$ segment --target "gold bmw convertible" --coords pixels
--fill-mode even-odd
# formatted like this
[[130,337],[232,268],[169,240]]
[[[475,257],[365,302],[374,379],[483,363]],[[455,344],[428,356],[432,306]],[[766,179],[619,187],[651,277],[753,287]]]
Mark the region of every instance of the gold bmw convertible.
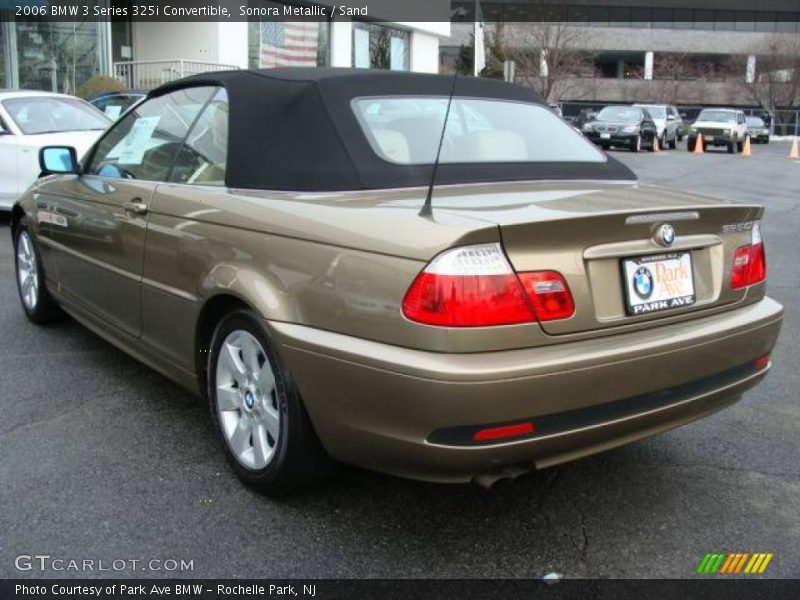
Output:
[[47,147],[40,152],[42,176],[12,209],[16,270],[22,306],[29,320],[40,325],[67,313],[104,338],[207,400],[225,454],[241,479],[267,494],[286,493],[325,479],[338,461],[412,478],[441,482],[490,482],[619,446],[698,419],[731,404],[766,375],[781,324],[783,308],[765,295],[767,271],[761,229],[762,207],[638,184],[630,170],[589,143],[528,89],[476,78],[347,70],[282,69],[204,74],[161,86],[112,126],[79,163],[71,147]]

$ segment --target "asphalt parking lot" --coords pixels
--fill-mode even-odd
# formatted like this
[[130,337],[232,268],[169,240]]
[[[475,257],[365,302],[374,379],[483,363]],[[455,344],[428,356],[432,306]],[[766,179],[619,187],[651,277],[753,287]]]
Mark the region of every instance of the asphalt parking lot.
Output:
[[[642,180],[767,205],[763,227],[769,263],[769,293],[788,308],[772,374],[737,405],[701,421],[640,443],[539,473],[490,491],[473,486],[445,486],[417,483],[348,468],[328,487],[280,501],[264,499],[238,484],[212,436],[206,408],[185,392],[71,321],[45,329],[32,326],[23,317],[13,280],[11,244],[7,223],[0,228],[0,577],[77,575],[73,573],[16,571],[14,557],[23,554],[45,554],[66,559],[191,559],[195,568],[183,577],[539,577],[554,571],[568,577],[690,577],[706,552],[773,552],[767,576],[800,577],[800,249],[800,161],[788,160],[788,143],[774,143],[754,146],[750,158],[713,151],[698,157],[681,149],[657,154],[611,151],[613,155],[632,167]],[[125,569],[119,575],[159,577],[172,573]]]

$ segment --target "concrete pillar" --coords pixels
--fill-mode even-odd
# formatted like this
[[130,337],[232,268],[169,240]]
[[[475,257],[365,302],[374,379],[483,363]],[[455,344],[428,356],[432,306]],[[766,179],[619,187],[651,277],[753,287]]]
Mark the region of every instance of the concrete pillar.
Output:
[[331,36],[330,63],[332,67],[352,67],[352,22],[349,20],[341,20],[337,19],[332,22],[331,27]]
[[545,78],[549,76],[549,69],[545,50],[541,49],[540,52],[540,77]]
[[428,33],[419,31],[412,31],[410,38],[410,59],[409,63],[411,72],[434,73],[439,73],[439,36]]
[[644,80],[653,80],[653,75],[654,55],[653,51],[648,51],[645,53],[644,70]]
[[756,55],[749,55],[747,59],[746,71],[745,76],[747,83],[751,83],[755,82],[756,76]]
[[617,71],[616,76],[619,80],[624,78],[624,61],[620,59],[621,60],[617,60]]

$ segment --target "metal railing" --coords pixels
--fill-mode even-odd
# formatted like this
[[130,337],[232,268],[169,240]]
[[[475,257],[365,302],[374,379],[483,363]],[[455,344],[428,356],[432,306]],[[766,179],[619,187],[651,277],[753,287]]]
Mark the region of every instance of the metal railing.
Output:
[[209,62],[179,59],[173,60],[145,61],[113,62],[113,72],[115,77],[123,82],[126,88],[133,89],[149,90],[165,83],[191,75],[213,71],[226,70],[237,70],[238,66],[220,64]]

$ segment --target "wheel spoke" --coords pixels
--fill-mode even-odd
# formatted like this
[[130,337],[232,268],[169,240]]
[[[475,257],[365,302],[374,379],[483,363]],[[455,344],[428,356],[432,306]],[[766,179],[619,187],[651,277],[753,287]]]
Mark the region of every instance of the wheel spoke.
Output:
[[267,464],[272,453],[272,448],[269,444],[267,437],[267,431],[264,425],[262,423],[253,429],[253,445],[255,466],[258,468],[263,468]]
[[230,342],[226,342],[223,347],[220,359],[230,372],[230,374],[234,379],[245,374],[245,367],[239,355],[240,351],[239,347]]
[[250,336],[243,336],[241,342],[241,347],[242,361],[248,373],[254,375],[260,370],[259,357],[260,351],[254,339]]
[[227,411],[236,410],[241,407],[241,400],[238,388],[234,388],[229,384],[223,384],[217,386],[217,402],[220,411]]
[[274,443],[276,443],[280,434],[280,422],[279,413],[270,406],[267,409],[263,419],[264,426],[271,437]]
[[237,425],[230,438],[229,442],[234,452],[241,458],[242,454],[251,449],[250,442],[252,429],[251,424],[248,419],[243,417],[239,419]]
[[254,376],[260,392],[265,396],[271,395],[275,387],[275,378],[270,364],[268,360],[265,360],[264,364]]

